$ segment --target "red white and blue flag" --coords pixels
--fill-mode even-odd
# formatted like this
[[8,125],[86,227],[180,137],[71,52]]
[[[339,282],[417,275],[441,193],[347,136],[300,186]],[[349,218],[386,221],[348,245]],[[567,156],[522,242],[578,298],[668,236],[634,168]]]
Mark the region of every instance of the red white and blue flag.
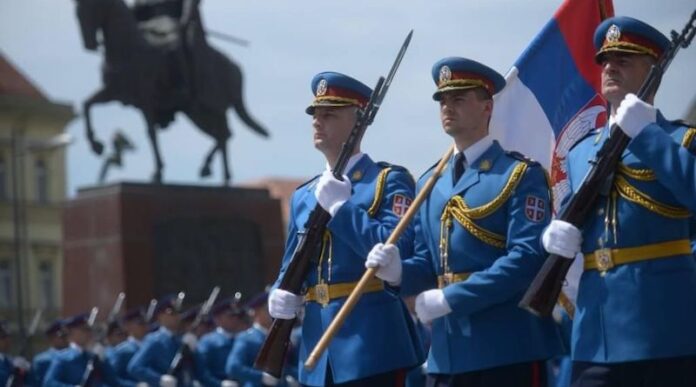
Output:
[[594,61],[595,49],[593,43],[594,31],[604,18],[613,16],[613,5],[611,0],[566,0],[518,59],[506,76],[507,86],[495,96],[495,105],[491,125],[491,132],[506,149],[516,150],[540,162],[551,171],[554,195],[554,208],[558,210],[558,205],[570,191],[565,164],[565,158],[570,147],[590,130],[606,123],[606,105],[600,94],[600,80],[601,68]]

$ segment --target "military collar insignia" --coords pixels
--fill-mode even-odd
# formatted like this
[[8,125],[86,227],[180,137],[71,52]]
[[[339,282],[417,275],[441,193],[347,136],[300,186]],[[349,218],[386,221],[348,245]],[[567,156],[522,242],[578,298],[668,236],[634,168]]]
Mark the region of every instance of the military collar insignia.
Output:
[[316,96],[322,96],[326,94],[327,89],[328,85],[326,79],[320,79],[322,80],[318,83],[316,91]]
[[492,164],[490,160],[488,159],[483,159],[479,164],[479,170],[484,172],[490,170],[492,166]]
[[439,82],[442,83],[447,82],[451,80],[452,75],[451,71],[449,67],[445,65],[441,67],[439,74]]
[[351,180],[358,181],[363,178],[363,173],[361,170],[357,170],[353,172],[351,176]]
[[612,24],[607,31],[605,37],[606,40],[611,43],[615,43],[619,41],[621,37],[621,32],[619,28],[616,24]]

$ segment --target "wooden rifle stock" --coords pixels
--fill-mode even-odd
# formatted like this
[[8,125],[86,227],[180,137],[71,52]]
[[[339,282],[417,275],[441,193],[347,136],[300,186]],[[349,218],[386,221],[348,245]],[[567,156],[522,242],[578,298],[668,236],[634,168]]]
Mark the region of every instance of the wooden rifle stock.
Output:
[[[307,229],[301,234],[291,262],[288,266],[287,270],[281,281],[279,288],[298,295],[302,290],[303,283],[310,268],[310,264],[315,260],[321,246],[326,226],[331,217],[321,206],[317,205],[311,214],[307,222]],[[271,328],[255,361],[254,367],[268,373],[277,378],[281,376],[290,340],[290,336],[297,319],[274,319]]]
[[[317,204],[311,213],[306,223],[304,232],[299,235],[298,243],[292,258],[280,283],[279,288],[295,294],[300,294],[311,263],[315,261],[320,250],[326,226],[331,218],[330,214]],[[363,136],[368,126],[373,122],[401,61],[410,42],[413,31],[410,31],[405,40],[386,78],[380,77],[365,108],[358,111],[356,123],[344,144],[334,166],[332,173],[336,179],[343,180],[342,176],[349,159],[353,154],[355,148]],[[274,319],[268,334],[255,360],[254,367],[267,373],[277,378],[281,377],[287,351],[289,347],[290,335],[296,319]]]
[[[581,228],[599,196],[608,192],[612,184],[615,169],[623,152],[631,140],[615,123],[611,128],[610,137],[599,150],[591,167],[578,190],[558,218]],[[547,259],[522,298],[519,306],[539,316],[549,316],[558,298],[567,273],[572,263],[571,259],[552,254]],[[672,31],[672,40],[671,44],[651,70],[638,93],[639,99],[644,99],[654,93],[664,73],[679,49],[688,47],[696,32],[694,24],[696,20],[696,11],[694,11],[689,21],[680,34]]]

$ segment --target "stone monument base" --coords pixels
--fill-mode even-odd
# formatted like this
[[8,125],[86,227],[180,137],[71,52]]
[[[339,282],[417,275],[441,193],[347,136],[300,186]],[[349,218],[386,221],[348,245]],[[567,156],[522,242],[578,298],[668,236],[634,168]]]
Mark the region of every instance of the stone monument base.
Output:
[[63,217],[64,231],[63,302],[64,314],[80,313],[96,305],[107,315],[118,293],[126,292],[126,308],[147,304],[153,298],[180,291],[187,292],[186,305],[192,305],[205,300],[213,286],[221,286],[221,298],[239,291],[247,298],[275,280],[284,248],[284,234],[279,200],[271,198],[265,189],[126,183],[80,189],[76,198],[66,204]]

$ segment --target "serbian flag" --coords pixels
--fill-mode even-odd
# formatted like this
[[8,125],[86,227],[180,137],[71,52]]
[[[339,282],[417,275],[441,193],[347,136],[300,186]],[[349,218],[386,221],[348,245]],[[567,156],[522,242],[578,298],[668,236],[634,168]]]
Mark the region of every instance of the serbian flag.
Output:
[[601,67],[594,62],[593,34],[596,28],[605,18],[613,16],[613,5],[611,0],[565,0],[555,14],[520,56],[506,76],[506,87],[495,96],[493,116],[491,120],[491,133],[506,149],[515,150],[542,163],[551,173],[554,195],[554,209],[570,192],[565,161],[568,150],[590,130],[606,123],[606,104],[601,95],[600,83]]

